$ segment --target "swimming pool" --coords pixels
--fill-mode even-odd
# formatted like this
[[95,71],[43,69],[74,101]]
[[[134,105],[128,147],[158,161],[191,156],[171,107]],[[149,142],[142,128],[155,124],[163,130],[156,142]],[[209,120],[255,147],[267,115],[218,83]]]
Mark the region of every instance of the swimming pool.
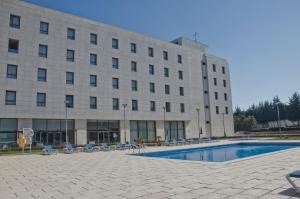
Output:
[[217,162],[223,162],[253,156],[283,150],[298,147],[300,147],[300,143],[238,143],[236,144],[231,144],[214,146],[188,149],[168,151],[145,153],[142,155],[146,157],[165,158],[171,159],[190,160],[196,161]]

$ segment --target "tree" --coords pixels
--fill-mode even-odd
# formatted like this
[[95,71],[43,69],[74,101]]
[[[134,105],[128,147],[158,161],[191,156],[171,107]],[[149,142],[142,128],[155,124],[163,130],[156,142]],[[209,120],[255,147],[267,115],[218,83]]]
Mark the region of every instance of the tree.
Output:
[[256,126],[256,121],[254,117],[252,116],[246,116],[242,114],[240,115],[234,116],[235,131],[252,131]]
[[296,92],[290,97],[292,98],[289,98],[288,115],[289,120],[293,121],[297,121],[298,123],[299,128],[300,126],[300,121],[299,123],[300,117],[300,95]]

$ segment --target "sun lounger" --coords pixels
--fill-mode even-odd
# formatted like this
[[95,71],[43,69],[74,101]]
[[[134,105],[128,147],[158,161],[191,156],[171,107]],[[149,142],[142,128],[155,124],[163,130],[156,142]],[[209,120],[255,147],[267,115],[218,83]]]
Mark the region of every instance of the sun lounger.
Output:
[[94,148],[92,144],[85,144],[83,150],[85,152],[94,152]]
[[293,172],[286,175],[286,178],[291,185],[292,185],[296,192],[296,193],[300,193],[300,189],[294,182],[291,178],[295,178],[299,179],[300,177],[300,170],[297,170]]
[[74,151],[74,149],[72,145],[70,144],[66,144],[64,148],[64,153],[68,154],[72,154]]
[[127,148],[126,144],[117,143],[116,148],[118,150],[123,150],[127,149]]
[[56,150],[50,145],[44,145],[42,151],[42,155],[46,155],[57,154],[57,150]]
[[107,143],[102,143],[100,146],[100,150],[103,151],[109,151],[110,149],[110,148]]

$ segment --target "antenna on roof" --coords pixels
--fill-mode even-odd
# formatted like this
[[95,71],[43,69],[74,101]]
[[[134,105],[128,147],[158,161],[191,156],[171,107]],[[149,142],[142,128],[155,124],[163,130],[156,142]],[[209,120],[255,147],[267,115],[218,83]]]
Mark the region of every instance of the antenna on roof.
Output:
[[198,33],[196,31],[193,35],[194,37],[194,41],[197,42]]

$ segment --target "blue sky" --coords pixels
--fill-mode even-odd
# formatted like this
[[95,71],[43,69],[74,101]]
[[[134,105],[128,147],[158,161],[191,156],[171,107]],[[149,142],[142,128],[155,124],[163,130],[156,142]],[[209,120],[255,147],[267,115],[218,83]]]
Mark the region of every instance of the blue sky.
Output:
[[193,37],[194,32],[198,32],[198,40],[209,45],[208,53],[217,55],[226,58],[230,64],[233,106],[240,106],[245,109],[252,104],[263,100],[271,99],[277,94],[285,103],[292,93],[300,90],[300,0],[294,0],[210,0],[27,0],[27,1],[47,7],[102,22],[165,40],[171,40],[179,36]]

